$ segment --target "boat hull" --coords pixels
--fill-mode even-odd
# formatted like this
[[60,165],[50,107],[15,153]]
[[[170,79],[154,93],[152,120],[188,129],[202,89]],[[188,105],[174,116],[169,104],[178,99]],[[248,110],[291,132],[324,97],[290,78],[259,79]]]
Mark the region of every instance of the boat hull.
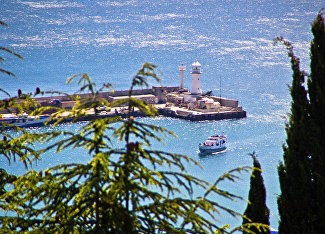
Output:
[[37,127],[44,126],[44,123],[50,118],[42,118],[44,119],[35,120],[22,123],[14,123],[13,125],[17,126],[18,127],[22,128]]
[[49,117],[45,116],[41,116],[43,117],[37,117],[26,118],[18,117],[4,119],[0,121],[1,123],[10,124],[6,126],[5,129],[10,129],[14,126],[22,128],[37,127],[44,126],[44,124],[48,119],[49,121]]
[[218,147],[211,147],[203,146],[199,146],[200,153],[205,154],[210,154],[226,150],[227,147],[226,146]]

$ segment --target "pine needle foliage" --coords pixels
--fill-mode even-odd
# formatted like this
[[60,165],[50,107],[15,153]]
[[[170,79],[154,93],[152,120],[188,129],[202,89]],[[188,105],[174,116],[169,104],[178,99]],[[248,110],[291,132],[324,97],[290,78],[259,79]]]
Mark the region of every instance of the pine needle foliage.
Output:
[[[163,141],[166,136],[174,134],[164,128],[140,122],[132,116],[132,110],[136,108],[152,116],[156,115],[156,110],[145,102],[132,98],[132,91],[136,88],[148,85],[148,77],[159,81],[156,71],[156,66],[146,62],[133,78],[130,86],[128,98],[122,101],[128,105],[128,117],[124,119],[117,117],[95,118],[86,123],[79,132],[61,131],[55,131],[44,133],[29,133],[25,130],[18,138],[18,142],[37,143],[49,142],[46,147],[34,150],[36,158],[29,158],[30,155],[24,155],[26,161],[35,159],[47,152],[59,152],[76,148],[83,148],[90,157],[89,163],[83,164],[79,163],[61,164],[41,171],[29,170],[23,175],[6,179],[2,183],[10,188],[3,191],[1,196],[0,208],[7,213],[0,218],[0,232],[11,232],[85,233],[89,232],[106,233],[227,233],[226,226],[220,228],[216,223],[218,214],[223,211],[233,216],[241,215],[214,200],[218,196],[233,200],[242,199],[239,197],[218,187],[224,181],[237,181],[240,172],[249,171],[249,167],[241,167],[228,172],[211,184],[187,173],[185,166],[188,162],[198,166],[198,162],[186,156],[153,149],[151,145],[153,141]],[[81,74],[69,78],[68,82],[72,82],[75,78],[80,77],[79,82],[82,86],[79,91],[87,91],[92,94],[90,99],[77,99],[74,108],[63,117],[64,110],[60,110],[52,116],[53,120],[57,119],[57,123],[64,118],[79,119],[91,110],[97,113],[96,109],[104,105],[108,110],[122,102],[110,103],[98,96],[99,91],[111,87],[106,84],[98,91],[87,74]],[[15,139],[7,139],[8,142],[0,141],[1,144],[12,144]],[[118,148],[115,145],[118,140],[123,146]],[[41,114],[46,108],[35,110]],[[12,160],[12,155],[7,154],[8,160]]]
[[[32,148],[33,137],[29,137],[27,131],[25,136],[18,138],[13,134],[8,133],[6,130],[8,127],[12,127],[14,131],[25,131],[12,125],[0,122],[0,133],[2,138],[4,138],[0,142],[0,155],[4,156],[8,160],[9,164],[18,160],[22,161],[26,167],[31,163],[33,159],[37,159],[39,157],[39,153]],[[15,114],[20,117],[23,113],[30,112],[31,109],[36,109],[37,105],[35,101],[31,98],[31,95],[27,95],[22,93],[19,96],[13,97],[4,89],[0,87],[0,92],[8,97],[0,101],[0,111],[4,111]],[[17,53],[6,47],[0,46],[0,52],[13,55],[20,59],[24,59],[21,55]],[[6,181],[7,179],[12,177],[8,175],[4,169],[1,169],[0,178],[1,181]],[[16,77],[15,74],[7,70],[0,68],[0,73],[11,76]],[[0,26],[8,27],[8,24],[0,20]],[[0,64],[5,63],[5,58],[0,55]],[[3,186],[3,182],[1,185],[2,191],[5,191]],[[1,112],[0,117],[2,116]]]

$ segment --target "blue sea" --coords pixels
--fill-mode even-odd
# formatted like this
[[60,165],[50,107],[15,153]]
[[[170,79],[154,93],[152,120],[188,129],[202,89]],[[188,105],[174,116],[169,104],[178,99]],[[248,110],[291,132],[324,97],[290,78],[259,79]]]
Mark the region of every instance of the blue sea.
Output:
[[[282,146],[286,141],[285,125],[290,108],[291,99],[288,88],[292,74],[285,48],[281,45],[273,45],[273,38],[282,36],[293,44],[295,54],[301,58],[301,68],[309,72],[309,45],[312,38],[310,25],[321,8],[325,7],[324,0],[195,0],[118,0],[114,1],[92,0],[41,1],[27,0],[0,0],[1,20],[7,23],[10,27],[0,27],[0,46],[8,47],[22,55],[26,60],[20,60],[8,54],[0,54],[7,59],[0,67],[16,73],[18,79],[0,74],[1,78],[0,88],[4,89],[14,96],[19,88],[24,92],[34,92],[36,87],[40,87],[42,91],[57,90],[73,93],[77,90],[77,84],[65,85],[66,78],[77,73],[87,73],[99,86],[103,83],[112,83],[115,90],[128,89],[132,77],[144,62],[150,62],[159,66],[159,76],[163,79],[161,84],[167,86],[179,86],[179,76],[178,66],[182,63],[188,67],[185,73],[185,87],[191,88],[190,66],[196,59],[202,64],[201,87],[204,92],[212,90],[215,95],[239,100],[239,104],[247,111],[247,119],[193,122],[171,118],[141,119],[139,120],[165,127],[178,135],[177,139],[169,137],[163,145],[155,143],[153,147],[187,155],[201,163],[203,169],[193,166],[188,167],[190,173],[212,182],[226,171],[239,166],[252,166],[252,160],[248,154],[255,151],[262,166],[264,181],[267,191],[267,205],[270,210],[271,227],[277,229],[278,223],[277,197],[280,192],[277,171],[277,167],[283,158]],[[198,155],[198,144],[213,134],[223,132],[228,136],[228,148],[226,152],[204,157]],[[87,162],[88,156],[78,150],[72,149],[59,155],[47,155],[33,168],[42,169],[64,162]],[[241,175],[241,180],[234,184],[225,182],[222,186],[247,199],[249,188],[249,173]],[[3,157],[0,161],[2,167],[13,173],[24,173],[23,165],[10,164]],[[218,219],[221,224],[229,224],[233,227],[241,223],[241,219],[222,214]],[[241,213],[246,209],[246,203],[242,201],[234,203],[224,202]],[[71,130],[80,128],[82,123],[59,126]],[[50,131],[51,127],[31,130],[34,131]]]

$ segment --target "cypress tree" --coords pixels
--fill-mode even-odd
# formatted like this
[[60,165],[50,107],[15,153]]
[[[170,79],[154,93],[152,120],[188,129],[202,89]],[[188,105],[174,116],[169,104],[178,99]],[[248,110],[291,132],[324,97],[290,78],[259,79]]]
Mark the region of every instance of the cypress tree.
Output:
[[288,55],[291,59],[291,64],[293,72],[293,79],[290,91],[292,98],[291,109],[291,113],[289,117],[289,121],[286,125],[287,138],[286,143],[283,147],[284,151],[284,163],[280,163],[278,170],[281,192],[278,198],[278,207],[280,216],[279,233],[309,233],[312,221],[312,211],[310,204],[312,200],[311,189],[310,157],[309,149],[310,143],[307,136],[308,132],[308,115],[309,103],[307,97],[307,92],[303,85],[305,81],[305,73],[300,70],[300,60],[294,55],[292,45],[281,38],[277,38],[276,41],[280,41],[284,43],[288,50]]
[[325,36],[324,17],[320,12],[312,24],[313,41],[312,39],[310,50],[311,62],[310,66],[311,70],[311,74],[308,83],[308,91],[310,99],[310,113],[311,119],[309,143],[311,147],[312,166],[313,176],[313,189],[315,200],[312,204],[314,205],[314,211],[316,220],[315,227],[317,227],[317,233],[322,233],[325,229],[325,155],[325,146],[324,142],[325,136]]
[[266,191],[261,173],[262,173],[260,164],[256,157],[254,153],[251,155],[253,159],[253,169],[250,181],[249,202],[244,214],[243,225],[246,228],[250,230],[246,230],[244,229],[243,233],[251,233],[248,231],[253,231],[253,232],[261,234],[269,234],[270,232],[269,228],[245,225],[249,223],[264,224],[269,226],[269,210],[266,205]]

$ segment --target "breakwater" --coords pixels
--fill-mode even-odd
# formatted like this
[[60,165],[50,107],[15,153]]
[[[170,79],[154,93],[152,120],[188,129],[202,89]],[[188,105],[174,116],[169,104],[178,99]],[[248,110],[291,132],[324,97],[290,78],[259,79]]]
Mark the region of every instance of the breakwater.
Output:
[[[132,97],[146,101],[149,105],[154,105],[158,111],[158,114],[163,116],[195,121],[211,120],[234,119],[242,118],[246,117],[246,113],[241,106],[238,105],[238,100],[229,99],[220,97],[203,95],[192,95],[187,89],[176,87],[154,86],[152,88],[135,90],[132,91]],[[74,106],[76,97],[81,99],[90,98],[91,94],[85,93],[87,94],[78,94],[61,96],[39,97],[34,99],[39,105],[44,106],[58,105],[62,108],[68,111]],[[126,106],[114,107],[109,110],[103,110],[98,115],[90,112],[86,115],[77,121],[89,120],[93,118],[103,118],[111,116],[120,116],[123,118],[127,116]],[[112,102],[122,99],[128,99],[128,90],[118,91],[102,92],[98,94],[100,97]],[[136,117],[142,117],[146,115],[135,109],[131,114]],[[66,123],[73,120],[68,118],[64,120]],[[50,115],[51,111],[46,114]]]
[[162,108],[157,110],[160,115],[176,118],[194,121],[215,120],[230,119],[234,119],[245,118],[246,116],[246,111],[240,110],[242,111],[237,111],[217,112],[210,112],[206,113],[192,112],[183,112],[181,113],[177,111],[170,109]]

